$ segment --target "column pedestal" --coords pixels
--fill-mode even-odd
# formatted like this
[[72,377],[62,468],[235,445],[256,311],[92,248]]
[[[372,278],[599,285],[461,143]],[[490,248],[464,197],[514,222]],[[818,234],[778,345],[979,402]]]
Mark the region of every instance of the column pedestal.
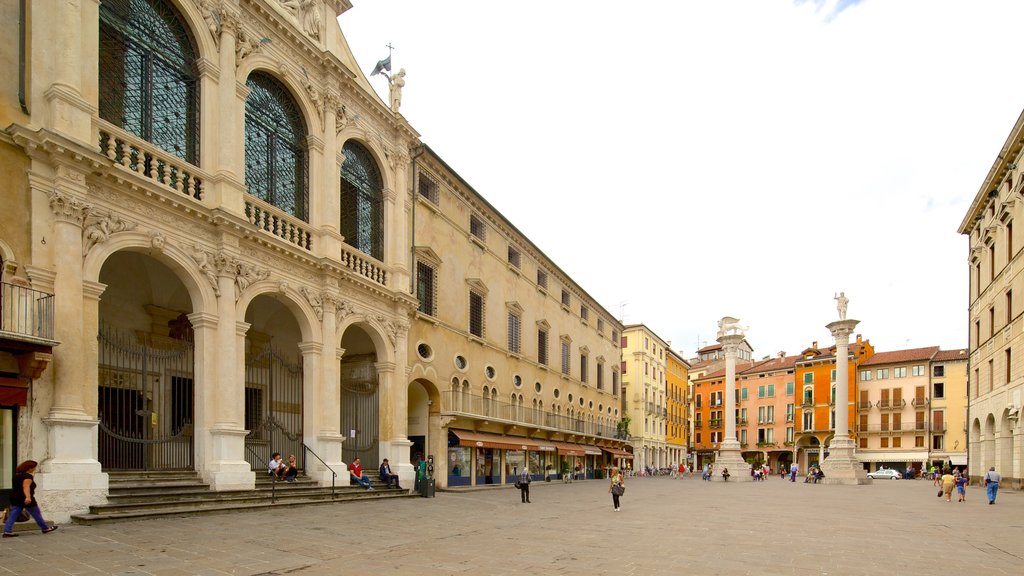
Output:
[[214,426],[209,432],[210,437],[212,461],[208,463],[207,469],[203,471],[205,481],[209,483],[211,490],[216,491],[241,490],[253,490],[255,486],[255,475],[248,462],[237,457],[245,453],[245,438],[248,432],[243,429],[226,428]]
[[37,495],[45,504],[46,517],[58,523],[69,523],[71,514],[86,512],[92,504],[105,504],[109,485],[108,474],[104,473],[96,457],[98,430],[98,421],[92,420],[57,418],[50,417],[42,419],[46,426],[52,453],[51,457],[42,462],[39,470],[34,476],[37,486]]
[[713,466],[713,472],[711,480],[717,482],[725,481],[722,475],[722,471],[727,468],[730,474],[728,482],[749,482],[753,480],[750,474],[750,465],[743,460],[739,442],[735,440],[723,440]]
[[833,439],[829,447],[829,455],[820,465],[822,471],[825,475],[822,481],[826,484],[861,485],[871,483],[871,479],[867,478],[866,473],[862,465],[855,456],[855,443],[853,439],[846,437]]
[[[332,432],[324,432],[316,435],[315,442],[311,447],[316,451],[318,457],[323,459],[323,463],[311,454],[307,453],[305,458],[306,474],[324,487],[331,486],[333,481],[335,486],[346,486],[350,484],[347,466],[342,460],[342,444],[345,439],[343,435]],[[337,474],[337,478],[332,478],[333,474]]]

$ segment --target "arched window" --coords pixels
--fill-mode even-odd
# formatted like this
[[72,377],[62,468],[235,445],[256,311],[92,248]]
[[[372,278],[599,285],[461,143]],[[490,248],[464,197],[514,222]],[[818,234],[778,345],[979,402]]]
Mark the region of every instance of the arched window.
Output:
[[380,172],[374,159],[367,149],[355,141],[348,141],[343,148],[345,160],[342,166],[341,183],[341,214],[340,231],[349,245],[379,260],[383,260],[383,225],[382,180]]
[[247,78],[246,85],[250,92],[246,100],[245,111],[245,176],[248,193],[304,221],[308,221],[308,207],[306,133],[302,115],[291,94],[278,80],[264,73],[254,72]]
[[99,114],[101,118],[192,164],[198,164],[199,144],[199,86],[194,42],[176,9],[167,0],[104,0],[99,7]]

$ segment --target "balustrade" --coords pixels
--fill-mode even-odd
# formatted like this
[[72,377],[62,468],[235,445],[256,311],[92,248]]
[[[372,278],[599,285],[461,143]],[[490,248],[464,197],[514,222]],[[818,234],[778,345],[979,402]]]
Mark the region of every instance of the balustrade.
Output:
[[105,121],[96,119],[99,151],[116,165],[169,191],[178,196],[187,196],[201,202],[204,198],[203,181],[207,178],[197,167],[177,157],[167,153],[155,146]]

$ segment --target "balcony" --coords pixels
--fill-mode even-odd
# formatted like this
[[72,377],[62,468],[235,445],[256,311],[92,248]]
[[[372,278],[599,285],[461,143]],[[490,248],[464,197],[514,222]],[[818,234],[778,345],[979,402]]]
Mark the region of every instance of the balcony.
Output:
[[441,393],[442,399],[441,415],[462,416],[503,423],[520,425],[560,432],[569,432],[577,434],[612,439],[628,439],[628,431],[620,430],[616,422],[601,424],[520,405],[504,401],[451,390],[447,390]]
[[913,407],[918,408],[927,408],[930,404],[929,398],[926,397],[922,398],[914,398],[911,403]]
[[906,404],[906,400],[900,399],[896,400],[882,399],[877,402],[876,405],[880,410],[900,410],[904,408]]
[[806,407],[811,407],[815,404],[812,398],[804,398],[802,402],[801,406]]
[[721,429],[724,425],[724,420],[720,419],[710,419],[709,422],[709,427],[712,429]]
[[736,424],[740,426],[744,426],[748,424],[748,419],[744,417],[742,417],[737,419]]
[[859,411],[868,411],[872,408],[874,404],[870,401],[860,401],[856,404]]
[[0,283],[0,338],[50,346],[55,345],[54,336],[54,295],[18,285],[7,283]]

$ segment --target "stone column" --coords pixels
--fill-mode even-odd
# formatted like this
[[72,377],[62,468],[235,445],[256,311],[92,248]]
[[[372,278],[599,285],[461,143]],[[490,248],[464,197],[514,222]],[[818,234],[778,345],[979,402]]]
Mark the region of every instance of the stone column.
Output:
[[[866,484],[871,482],[855,454],[855,442],[849,435],[849,403],[848,352],[849,338],[859,321],[845,318],[826,325],[836,340],[836,389],[834,434],[829,449],[829,456],[820,464],[825,484]],[[845,310],[841,310],[841,315],[845,317]]]
[[713,481],[723,481],[722,472],[727,467],[730,474],[729,481],[747,482],[751,480],[749,465],[742,458],[740,443],[736,438],[736,413],[735,401],[736,379],[736,360],[738,348],[745,338],[742,333],[734,334],[726,334],[720,333],[718,339],[722,346],[726,359],[726,369],[724,389],[725,434],[720,444],[719,453],[715,461]]
[[[401,483],[408,482],[409,487],[413,485],[415,476],[414,464],[410,460],[412,443],[408,438],[408,393],[409,375],[407,351],[408,347],[407,343],[409,326],[407,322],[400,320],[394,326],[395,357],[392,390],[393,429],[390,438],[390,461],[393,471],[399,475]],[[435,467],[444,466],[446,454],[435,454]],[[400,306],[395,312],[400,319],[407,312]],[[435,470],[435,476],[439,473]]]
[[195,373],[194,402],[193,437],[196,470],[203,476],[211,461],[210,439],[209,431],[215,421],[216,393],[218,378],[217,352],[218,320],[215,314],[208,312],[195,312],[187,316],[194,332],[194,355]]

